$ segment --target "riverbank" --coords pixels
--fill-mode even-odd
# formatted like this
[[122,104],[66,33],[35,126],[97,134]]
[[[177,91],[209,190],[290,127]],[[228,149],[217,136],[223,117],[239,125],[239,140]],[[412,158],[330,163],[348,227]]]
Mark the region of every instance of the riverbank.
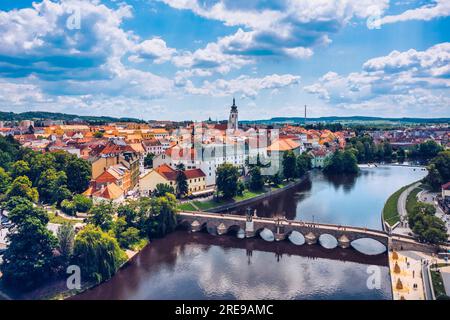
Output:
[[242,195],[238,195],[231,200],[227,201],[220,199],[213,199],[204,201],[196,200],[179,204],[177,209],[188,211],[203,211],[214,212],[216,213],[229,211],[242,206],[249,205],[253,203],[278,194],[290,189],[300,184],[306,179],[306,174],[305,176],[290,182],[286,182],[282,183],[277,186],[267,186],[265,191],[255,191],[245,190]]
[[411,192],[419,186],[421,182],[417,181],[402,187],[395,192],[387,199],[383,208],[382,215],[383,226],[384,230],[387,224],[391,230],[397,226],[403,219],[407,219],[407,214],[406,203],[407,199]]

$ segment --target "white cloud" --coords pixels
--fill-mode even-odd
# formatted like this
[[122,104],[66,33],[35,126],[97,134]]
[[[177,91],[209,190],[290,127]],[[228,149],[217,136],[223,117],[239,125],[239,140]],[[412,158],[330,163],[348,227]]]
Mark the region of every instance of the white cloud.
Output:
[[216,68],[212,58],[219,57],[221,61],[233,59],[239,60],[223,68],[222,72],[243,64],[254,62],[255,58],[266,56],[286,56],[294,58],[309,58],[313,53],[312,47],[330,43],[329,35],[337,32],[353,18],[364,18],[371,14],[367,11],[367,7],[376,6],[381,14],[388,6],[388,0],[292,0],[258,1],[246,1],[218,0],[205,2],[193,0],[159,0],[174,8],[184,10],[190,10],[196,14],[205,18],[221,21],[228,26],[236,26],[240,27],[236,33],[220,39],[216,42],[208,44],[205,48],[183,56],[174,61],[177,66],[195,67],[195,63],[206,65],[210,63],[212,68]]
[[436,0],[431,4],[427,4],[415,9],[410,9],[400,14],[396,15],[390,15],[382,17],[379,21],[380,25],[385,24],[415,20],[429,21],[436,18],[445,17],[450,15],[450,0]]
[[[155,98],[171,92],[173,81],[146,71],[126,67],[121,61],[129,52],[134,53],[137,59],[152,59],[156,64],[170,60],[176,49],[167,48],[165,41],[159,38],[154,38],[140,42],[137,36],[120,28],[123,20],[132,16],[130,5],[120,4],[114,10],[96,1],[63,0],[59,3],[46,0],[39,3],[33,3],[32,8],[7,11],[0,11],[0,42],[7,45],[0,46],[0,75],[4,78],[22,78],[24,83],[38,87],[41,91],[57,95],[78,95],[103,94],[112,96],[124,94],[137,97]],[[66,25],[68,17],[80,12],[80,29],[69,29]]]
[[385,107],[394,108],[410,106],[414,104],[423,108],[431,108],[435,109],[448,107],[449,98],[448,91],[450,87],[450,43],[441,43],[422,51],[417,51],[413,49],[403,52],[393,51],[389,55],[368,60],[363,66],[363,71],[342,75],[333,72],[329,72],[323,76],[315,83],[304,87],[305,91],[316,95],[320,98],[334,105],[347,108],[352,107],[364,108],[368,106],[379,106],[385,103]]
[[204,81],[201,87],[195,87],[188,79],[185,89],[187,93],[212,96],[229,96],[238,93],[245,97],[253,98],[257,96],[261,90],[272,89],[272,90],[299,84],[300,80],[299,76],[288,74],[278,75],[277,73],[260,78],[252,78],[248,76],[241,76],[232,80],[219,79],[211,82],[209,81]]
[[[111,9],[103,5],[99,5],[94,1],[64,0],[58,3],[47,0],[37,3],[33,3],[31,8],[27,8],[8,11],[0,11],[0,55],[4,56],[0,67],[0,75],[15,77],[22,75],[34,74],[41,78],[56,79],[67,77],[75,78],[108,77],[108,70],[102,67],[111,59],[115,59],[122,56],[133,44],[135,36],[121,29],[120,25],[125,18],[131,17],[131,7],[124,4],[119,5],[117,9]],[[80,29],[67,29],[67,21],[74,15],[79,15]]]
[[176,49],[167,47],[166,43],[163,39],[159,38],[151,38],[153,39],[146,40],[136,45],[133,49],[134,54],[129,57],[129,60],[133,62],[141,62],[145,60],[152,60],[155,64],[160,64],[171,60],[173,56],[176,52]]

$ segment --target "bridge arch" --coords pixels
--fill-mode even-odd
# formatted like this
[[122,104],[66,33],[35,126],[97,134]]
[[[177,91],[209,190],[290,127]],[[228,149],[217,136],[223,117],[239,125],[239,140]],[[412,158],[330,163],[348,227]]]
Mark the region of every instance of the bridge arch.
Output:
[[387,251],[387,248],[385,244],[376,239],[368,237],[357,237],[357,238],[350,242],[350,246],[357,251],[366,255],[376,255],[381,254]]
[[256,230],[255,234],[260,236],[263,240],[270,242],[273,242],[275,239],[275,233],[270,229],[266,227],[263,227]]
[[305,244],[306,241],[304,235],[300,232],[295,230],[291,230],[293,231],[288,232],[286,237],[289,241],[295,245],[301,245]]
[[338,240],[334,235],[327,233],[321,233],[318,239],[318,243],[323,247],[327,249],[333,249],[337,247],[338,245]]

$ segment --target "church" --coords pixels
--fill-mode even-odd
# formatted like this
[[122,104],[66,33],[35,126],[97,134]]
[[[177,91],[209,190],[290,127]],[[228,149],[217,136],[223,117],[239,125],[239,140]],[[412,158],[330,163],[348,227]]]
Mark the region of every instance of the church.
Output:
[[231,107],[227,128],[228,131],[237,131],[238,129],[238,112],[237,107],[235,103],[235,98],[233,98],[233,104]]

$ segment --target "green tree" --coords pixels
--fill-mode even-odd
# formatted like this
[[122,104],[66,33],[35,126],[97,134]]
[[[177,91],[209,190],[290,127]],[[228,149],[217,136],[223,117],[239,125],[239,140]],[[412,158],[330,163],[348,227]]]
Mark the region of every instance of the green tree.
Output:
[[97,139],[103,138],[104,134],[103,132],[97,131],[93,134],[94,138],[99,138]]
[[79,194],[83,192],[88,188],[91,178],[91,166],[89,162],[80,158],[75,157],[77,156],[72,155],[69,160],[65,171],[67,176],[67,187],[71,192]]
[[11,184],[6,193],[8,199],[11,199],[13,197],[23,197],[33,202],[37,202],[39,197],[37,189],[32,187],[32,184],[30,180],[27,176],[20,176],[16,178],[15,178],[13,182]]
[[239,177],[239,173],[238,169],[234,166],[227,163],[225,163],[218,166],[216,173],[216,182],[217,190],[222,193],[223,197],[226,199],[230,199],[237,195],[237,186]]
[[176,215],[177,209],[177,201],[174,195],[170,194],[166,194],[166,196],[151,199],[151,203],[150,216],[148,220],[148,234],[149,238],[157,238],[162,237],[171,232],[174,231],[177,225],[177,219]]
[[12,164],[11,169],[11,176],[13,179],[18,177],[21,176],[25,176],[29,174],[30,170],[29,164],[25,161],[23,160],[19,160]]
[[55,203],[59,204],[63,200],[71,197],[71,192],[66,188],[67,178],[66,174],[62,171],[57,171],[52,167],[41,174],[39,179],[37,185],[41,201],[52,204]]
[[54,257],[53,252],[57,246],[57,241],[51,232],[47,229],[48,217],[42,209],[33,206],[31,202],[26,202],[14,208],[10,213],[10,219],[13,225],[8,236],[9,245],[3,256],[3,262],[0,269],[3,274],[2,278],[5,284],[24,290],[28,290],[34,288],[52,276],[54,264]]
[[121,248],[130,248],[136,244],[140,241],[140,232],[137,228],[133,227],[129,227],[125,218],[126,217],[119,217],[114,224],[114,234]]
[[2,194],[6,192],[11,182],[11,178],[7,172],[1,167],[0,168],[0,194]]
[[440,189],[441,185],[449,181],[450,181],[450,151],[444,151],[439,153],[436,157],[432,159],[428,168],[428,174],[424,181],[434,190],[437,191]]
[[126,260],[125,252],[121,250],[116,239],[99,228],[92,225],[87,225],[83,230],[79,232],[75,239],[74,246],[74,262],[79,265],[85,276],[90,279],[100,282],[110,278]]
[[67,199],[66,199],[62,201],[60,205],[62,212],[68,215],[74,216],[76,214],[77,210],[77,208],[74,202]]
[[180,163],[177,167],[176,174],[177,172],[176,179],[176,188],[177,198],[181,198],[187,194],[189,189],[186,175],[184,171],[185,171],[184,165]]
[[284,177],[289,180],[289,179],[297,177],[296,176],[296,158],[295,154],[291,151],[290,150],[284,153],[282,162],[283,172]]
[[92,199],[82,195],[80,194],[78,194],[73,197],[73,203],[75,204],[77,212],[88,212],[91,208],[93,206],[93,202]]
[[51,153],[36,153],[31,157],[29,162],[30,164],[30,171],[29,175],[30,179],[33,183],[34,186],[37,186],[40,178],[43,173],[50,169],[54,169],[55,159],[54,155]]
[[277,186],[282,183],[282,180],[279,172],[278,172],[273,175],[269,176],[269,180],[273,185]]
[[261,176],[261,172],[260,168],[255,166],[256,167],[251,168],[250,171],[250,179],[249,186],[250,190],[255,191],[259,191],[263,189],[264,185],[264,180],[262,174]]
[[113,226],[114,205],[109,202],[102,201],[91,208],[90,212],[90,216],[87,221],[95,226],[100,227],[104,231],[110,231]]
[[57,235],[58,243],[58,249],[60,253],[62,258],[62,262],[64,266],[67,266],[72,256],[73,252],[74,245],[75,233],[73,226],[69,223],[63,223],[58,229]]
[[297,175],[298,177],[302,177],[307,171],[311,169],[311,158],[308,154],[304,153],[303,153],[296,158],[296,167]]
[[157,184],[155,189],[153,192],[153,196],[157,197],[164,196],[168,193],[175,194],[174,188],[171,186],[167,184],[166,184],[161,183]]
[[437,156],[443,149],[440,145],[433,140],[428,140],[426,141],[413,147],[411,151],[411,157],[415,158],[430,159]]
[[326,162],[323,170],[327,173],[334,174],[348,173],[353,174],[357,173],[359,170],[357,163],[357,159],[355,155],[350,148],[344,151],[337,150],[327,162]]
[[144,158],[144,165],[146,168],[150,168],[153,167],[153,160],[155,156],[153,153],[148,153]]

